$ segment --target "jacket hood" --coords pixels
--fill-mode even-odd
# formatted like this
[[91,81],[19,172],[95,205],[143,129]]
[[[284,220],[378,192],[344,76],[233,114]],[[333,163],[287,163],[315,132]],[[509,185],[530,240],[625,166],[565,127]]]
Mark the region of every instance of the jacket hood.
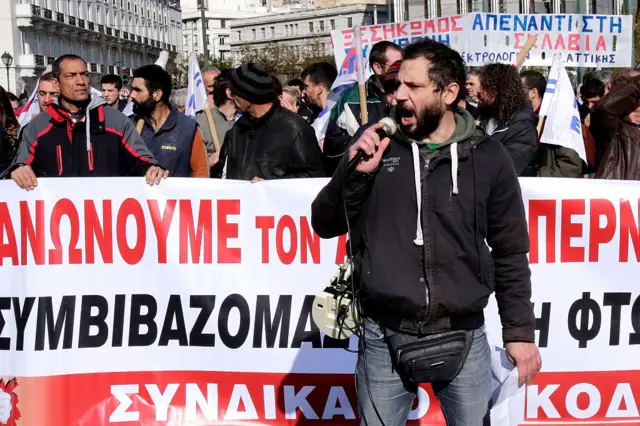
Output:
[[[90,132],[90,128],[91,120],[89,112],[101,106],[106,105],[106,101],[102,97],[95,95],[92,96],[92,92],[90,89],[90,96],[88,105],[86,107],[86,111],[84,119],[85,125],[86,144],[86,148],[87,152],[92,151]],[[50,105],[51,108],[63,108],[59,103],[59,97],[54,100],[54,105]]]

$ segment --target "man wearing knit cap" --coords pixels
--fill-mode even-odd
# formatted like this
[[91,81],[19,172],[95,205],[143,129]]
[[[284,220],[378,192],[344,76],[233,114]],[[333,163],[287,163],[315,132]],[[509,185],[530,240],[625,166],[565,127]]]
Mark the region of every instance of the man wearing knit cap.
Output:
[[255,181],[267,179],[323,177],[322,155],[313,130],[302,117],[284,108],[279,104],[272,77],[259,65],[249,63],[232,70],[230,81],[230,91],[237,109],[242,115],[233,128],[227,132],[221,149],[220,161],[212,168],[211,177]]

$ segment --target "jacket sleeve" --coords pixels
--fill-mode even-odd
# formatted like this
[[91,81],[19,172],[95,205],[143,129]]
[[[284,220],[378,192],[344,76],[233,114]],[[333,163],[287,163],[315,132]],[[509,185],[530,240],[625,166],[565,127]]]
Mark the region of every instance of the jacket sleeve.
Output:
[[302,178],[325,177],[322,161],[322,153],[318,144],[314,129],[309,125],[304,123],[298,130],[294,137],[291,152],[291,157],[287,173],[283,178]]
[[193,141],[192,146],[190,162],[190,166],[192,171],[192,177],[201,178],[209,178],[209,171],[207,157],[207,153],[202,134],[199,128],[196,128],[196,130]]
[[516,132],[508,136],[508,139],[505,139],[503,144],[509,155],[510,156],[518,176],[521,176],[536,154],[538,137],[535,125],[528,125],[521,128]]
[[145,143],[132,121],[120,113],[121,121],[122,136],[120,150],[121,170],[125,175],[132,176],[144,176],[150,167],[159,165],[149,150]]
[[637,106],[640,99],[640,76],[630,78],[623,78],[610,88],[610,92],[598,102],[596,109],[591,114],[589,129],[595,141],[596,161],[595,167],[597,168],[600,157],[606,146],[610,141],[617,129],[619,122],[633,111]]
[[[33,167],[32,163],[35,158],[36,152],[38,132],[41,130],[41,124],[42,118],[33,119],[20,131],[20,139],[16,154],[9,168],[4,173],[9,174],[18,167],[25,165],[29,165]],[[34,169],[34,173],[39,177],[38,170]]]
[[543,162],[539,169],[539,177],[556,177],[575,178],[581,176],[583,168],[583,162],[575,150],[561,146],[549,145],[543,150],[541,147],[541,154],[545,155]]
[[504,343],[515,342],[534,342],[535,319],[531,297],[531,285],[529,263],[527,256],[529,249],[529,240],[528,229],[519,181],[507,153],[499,146],[495,160],[496,168],[487,205],[487,241],[492,250],[491,255],[494,267],[495,293],[503,329],[503,339]]

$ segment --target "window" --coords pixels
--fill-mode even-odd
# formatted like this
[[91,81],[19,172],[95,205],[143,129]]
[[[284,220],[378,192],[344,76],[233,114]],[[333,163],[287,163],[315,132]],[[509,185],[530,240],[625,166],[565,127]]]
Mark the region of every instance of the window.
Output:
[[256,30],[254,29],[250,30],[252,31],[252,39],[255,40],[256,38]]
[[240,41],[241,41],[241,31],[236,31],[237,36],[237,40]]
[[127,10],[130,11],[131,11],[131,3],[129,2],[127,2]]
[[271,38],[275,38],[275,28],[276,27],[272,26],[270,27],[271,37]]
[[220,37],[218,41],[220,46],[225,45],[225,37]]
[[319,23],[320,29],[320,31],[324,32],[325,28],[324,23],[324,21],[320,21]]
[[225,19],[221,19],[220,23],[221,27],[222,28],[226,28],[226,21]]
[[309,22],[309,32],[312,33],[314,32],[314,24],[313,22]]
[[138,12],[138,6],[136,5],[134,5],[134,13],[137,14]]
[[208,29],[209,29],[210,25],[210,23],[208,19],[204,21],[205,23],[205,28]]
[[261,33],[262,39],[265,39],[266,37],[266,32],[264,27],[262,28],[261,29]]
[[295,27],[295,35],[298,35],[298,25],[296,22]]
[[124,0],[120,0],[120,4],[121,8],[125,9],[124,8]]
[[332,19],[330,21],[330,26],[331,30],[335,30],[335,21],[336,20]]
[[353,18],[351,17],[350,16],[347,20],[347,27],[350,28],[353,26]]
[[285,25],[285,35],[287,38],[290,34],[289,33],[289,26],[287,25]]

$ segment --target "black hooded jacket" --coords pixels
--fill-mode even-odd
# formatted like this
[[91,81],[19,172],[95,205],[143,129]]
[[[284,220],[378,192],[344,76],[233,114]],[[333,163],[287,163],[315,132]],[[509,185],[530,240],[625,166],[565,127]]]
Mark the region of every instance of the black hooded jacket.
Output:
[[[476,329],[484,324],[483,310],[491,293],[495,291],[503,327],[503,341],[533,342],[535,325],[531,296],[530,271],[527,256],[529,249],[528,229],[520,187],[512,162],[504,147],[475,127],[472,117],[466,111],[456,114],[465,116],[468,130],[458,141],[423,156],[416,143],[397,133],[393,138],[377,171],[371,175],[357,172],[347,175],[348,157],[344,156],[328,185],[322,189],[312,204],[312,227],[321,238],[332,238],[346,233],[350,225],[355,267],[355,278],[364,315],[391,329],[410,334],[428,334],[454,329]],[[417,160],[419,164],[417,175],[414,165]]]

